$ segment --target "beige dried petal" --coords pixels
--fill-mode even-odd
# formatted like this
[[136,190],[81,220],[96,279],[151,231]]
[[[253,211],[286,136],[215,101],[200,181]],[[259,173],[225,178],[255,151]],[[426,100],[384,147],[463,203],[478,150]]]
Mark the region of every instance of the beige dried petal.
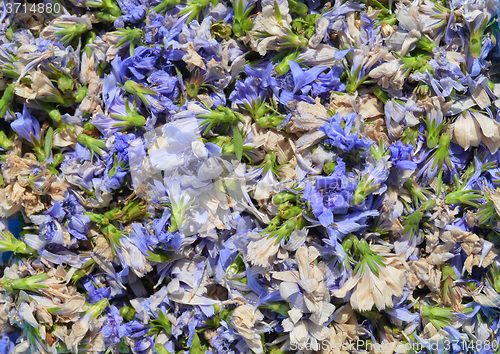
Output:
[[453,130],[454,137],[462,148],[465,150],[468,150],[470,146],[478,147],[480,143],[482,136],[478,122],[469,114],[459,115],[453,126],[454,132]]
[[494,140],[500,140],[500,124],[495,121],[488,116],[474,111],[469,111],[469,112],[479,124],[482,132],[485,137],[490,138]]

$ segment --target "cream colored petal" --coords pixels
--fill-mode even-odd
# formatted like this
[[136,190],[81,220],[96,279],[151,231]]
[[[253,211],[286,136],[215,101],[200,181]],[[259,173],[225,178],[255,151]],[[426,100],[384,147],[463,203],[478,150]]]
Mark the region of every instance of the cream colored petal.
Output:
[[296,323],[300,320],[303,314],[302,313],[299,309],[295,308],[289,311],[288,312],[290,320],[295,324]]
[[387,285],[385,281],[384,281],[379,277],[375,275],[371,276],[372,285],[372,293],[374,301],[376,306],[379,311],[385,309],[387,306],[391,308],[392,302],[392,293],[390,289]]
[[332,291],[332,295],[338,298],[344,298],[350,290],[352,290],[358,283],[360,279],[358,273],[347,280],[342,287],[342,288]]
[[353,309],[363,311],[370,311],[374,304],[373,294],[371,289],[372,283],[371,278],[373,275],[370,269],[365,269],[365,272],[362,277],[351,297],[350,302]]
[[291,342],[301,343],[305,342],[308,336],[308,330],[306,324],[303,322],[305,321],[301,321],[295,325],[293,330],[290,334],[290,338]]
[[296,259],[301,279],[305,279],[309,278],[309,265],[308,252],[308,248],[304,246],[299,248],[296,252]]
[[304,289],[307,293],[311,293],[318,289],[319,284],[317,279],[312,278],[307,278],[309,279],[304,279],[299,281],[298,283],[302,289]]
[[475,119],[479,123],[482,132],[485,137],[490,138],[494,140],[500,140],[500,124],[495,121],[488,116],[474,111],[470,111],[470,113]]
[[277,272],[272,274],[272,276],[274,279],[281,280],[287,282],[298,282],[299,278],[299,275],[297,271],[285,271],[283,272]]
[[299,292],[300,291],[299,287],[296,283],[286,282],[282,282],[280,285],[280,294],[283,299],[287,300],[290,296]]
[[35,318],[29,305],[25,302],[24,302],[20,305],[19,310],[19,316],[31,325],[33,327],[38,329],[39,325]]
[[454,136],[457,141],[462,148],[467,151],[470,146],[479,146],[482,136],[479,124],[475,121],[470,114],[460,115],[457,119],[454,124]]
[[328,327],[322,325],[318,325],[308,320],[307,325],[307,326],[311,335],[318,340],[321,341],[328,338],[329,337],[331,332],[328,328]]
[[498,139],[493,140],[492,138],[483,137],[482,141],[488,148],[491,154],[495,154],[498,150],[500,147],[500,140]]

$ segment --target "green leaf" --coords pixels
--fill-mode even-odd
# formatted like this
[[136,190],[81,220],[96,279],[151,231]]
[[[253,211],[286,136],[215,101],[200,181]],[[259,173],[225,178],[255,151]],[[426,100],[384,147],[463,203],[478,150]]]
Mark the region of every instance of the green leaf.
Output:
[[243,153],[243,138],[239,129],[237,125],[237,123],[236,123],[234,124],[233,125],[233,141],[235,153],[238,159],[241,160]]
[[52,127],[49,127],[46,134],[45,139],[44,150],[46,159],[47,158],[51,157],[50,156],[53,144],[53,137],[54,131]]
[[192,345],[190,349],[189,354],[204,354],[205,352],[201,344],[198,334],[195,332],[193,336]]
[[169,354],[169,353],[166,348],[162,344],[158,343],[156,343],[154,348],[156,353],[161,354]]
[[282,21],[282,16],[277,1],[275,1],[274,4],[275,15],[276,19],[279,24],[282,24],[283,20]]

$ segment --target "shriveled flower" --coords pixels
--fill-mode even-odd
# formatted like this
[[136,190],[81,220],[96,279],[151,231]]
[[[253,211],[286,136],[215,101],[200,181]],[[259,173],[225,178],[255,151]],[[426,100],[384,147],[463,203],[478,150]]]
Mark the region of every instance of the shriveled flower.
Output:
[[[358,269],[354,273],[352,277],[347,280],[341,288],[333,291],[332,295],[338,298],[343,298],[352,290],[350,301],[351,306],[354,310],[365,311],[370,311],[374,305],[379,311],[388,308],[393,308],[394,304],[393,296],[398,297],[402,295],[406,281],[405,268],[403,263],[397,256],[388,256],[378,261],[369,265],[369,266],[358,264]],[[362,260],[360,263],[367,262]]]
[[453,126],[453,133],[456,140],[464,150],[468,150],[470,146],[477,147],[481,142],[486,145],[492,154],[496,153],[500,147],[500,124],[493,119],[481,113],[472,110],[468,110],[459,115]]

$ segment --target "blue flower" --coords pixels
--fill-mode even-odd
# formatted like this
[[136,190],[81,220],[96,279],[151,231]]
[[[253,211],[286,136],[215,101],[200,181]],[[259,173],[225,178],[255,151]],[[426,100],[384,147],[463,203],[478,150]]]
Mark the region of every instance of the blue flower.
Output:
[[323,73],[319,75],[316,80],[312,82],[312,89],[311,93],[313,98],[318,96],[326,99],[330,98],[331,91],[341,92],[345,92],[346,88],[345,84],[341,82],[340,77],[343,73],[342,67],[338,66],[333,66],[328,73]]
[[11,123],[11,127],[19,136],[25,140],[35,144],[35,141],[40,141],[40,136],[41,132],[40,125],[37,119],[31,115],[31,110],[28,109],[26,104],[24,104],[22,114],[16,112],[17,119]]
[[247,105],[251,107],[257,106],[264,101],[266,96],[266,92],[259,84],[258,80],[254,77],[249,76],[244,80],[240,80],[236,81],[234,90],[230,93],[229,100],[235,103]]
[[150,48],[144,47],[143,46],[135,48],[133,56],[129,57],[121,62],[120,70],[123,76],[134,79],[137,81],[141,81],[148,77],[155,68],[158,61],[161,56],[161,50],[162,50],[160,45],[156,45]]
[[123,23],[126,22],[135,23],[143,19],[145,14],[145,10],[143,4],[140,0],[116,0],[123,14],[119,19],[115,21],[115,28],[122,28],[124,27]]
[[337,113],[331,118],[330,122],[326,123],[324,126],[319,128],[319,130],[324,132],[328,137],[329,139],[325,140],[325,143],[339,148],[348,152],[354,149],[368,149],[374,142],[360,138],[358,133],[353,127],[356,117],[356,113],[351,113],[344,117],[342,117]]
[[412,161],[413,147],[411,144],[405,146],[399,139],[397,142],[390,145],[389,148],[391,156],[391,160],[398,169],[415,170],[417,166],[416,162]]
[[[290,61],[289,64],[291,71],[280,78],[282,91],[279,99],[282,104],[284,104],[295,99],[312,103],[314,102],[311,98],[307,96],[311,90],[312,86],[310,84],[319,77],[317,76],[328,68],[324,67],[314,67],[310,69],[303,69],[294,61]],[[289,79],[291,74],[293,78],[293,82]]]

